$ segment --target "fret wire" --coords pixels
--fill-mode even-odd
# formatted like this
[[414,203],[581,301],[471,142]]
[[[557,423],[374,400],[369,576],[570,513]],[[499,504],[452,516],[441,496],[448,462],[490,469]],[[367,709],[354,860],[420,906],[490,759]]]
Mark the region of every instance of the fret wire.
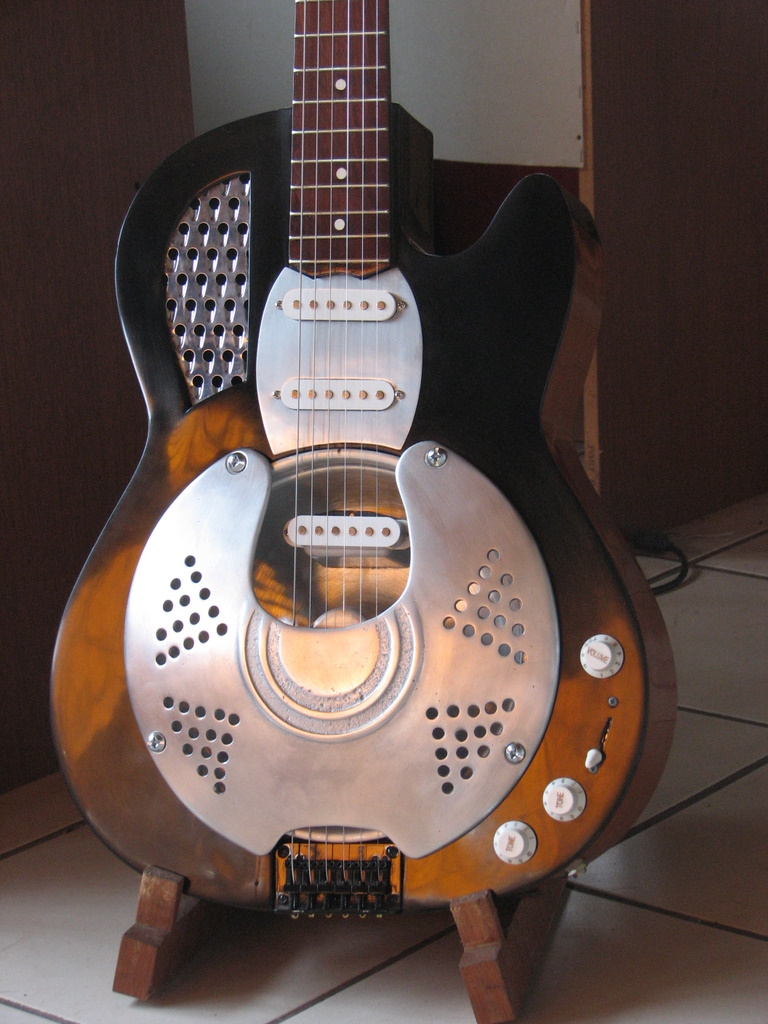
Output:
[[292,73],[304,75],[315,74],[322,72],[340,73],[346,71],[387,71],[387,65],[345,65],[309,67],[300,68],[295,66]]
[[[354,30],[347,31],[343,34],[350,37],[354,36],[367,37],[385,36],[386,32],[382,30]],[[316,38],[336,38],[339,33],[329,32],[320,32],[316,33],[304,33],[302,37],[307,39]]]
[[318,235],[311,234],[305,235],[289,235],[289,241],[302,241],[330,242],[337,241],[340,243],[347,240],[362,240],[367,239],[388,240],[389,235],[379,232],[378,233],[360,234],[352,234],[340,236],[336,235],[326,235],[322,234]]
[[[352,160],[347,160],[342,156],[337,157],[321,157],[308,159],[310,163],[315,164],[323,163],[326,164],[341,164],[348,166],[353,163],[366,164],[374,162],[381,163],[388,163],[388,157],[353,158]],[[305,164],[308,160],[301,158],[292,158],[291,163],[296,165]],[[338,186],[341,187],[341,181]]]
[[320,128],[306,128],[299,130],[293,130],[292,135],[297,138],[309,135],[335,135],[346,136],[353,132],[362,133],[374,133],[385,132],[388,130],[386,126],[378,127]]
[[291,189],[302,192],[314,190],[329,189],[343,190],[345,191],[353,189],[389,189],[389,182],[369,183],[350,183],[343,182],[331,183],[323,183],[311,185],[298,183],[291,185]]
[[388,253],[381,253],[370,259],[363,257],[362,258],[345,255],[342,260],[329,253],[310,258],[289,257],[289,264],[296,267],[312,266],[313,267],[319,264],[330,263],[337,265],[341,263],[345,267],[358,266],[363,267],[368,267],[372,264],[379,266],[385,260],[389,259]]
[[387,102],[385,97],[341,97],[315,98],[307,100],[294,101],[294,106],[298,106],[302,107],[308,105],[312,106],[326,104],[364,104],[368,103],[377,104],[382,104]]
[[[293,219],[297,218],[332,217],[341,215],[341,211],[309,211],[291,210],[289,216]],[[359,211],[351,210],[346,212],[348,217],[371,217],[386,216],[391,212],[389,208],[382,208],[380,209],[367,209],[363,211]],[[345,237],[341,233],[338,237]]]

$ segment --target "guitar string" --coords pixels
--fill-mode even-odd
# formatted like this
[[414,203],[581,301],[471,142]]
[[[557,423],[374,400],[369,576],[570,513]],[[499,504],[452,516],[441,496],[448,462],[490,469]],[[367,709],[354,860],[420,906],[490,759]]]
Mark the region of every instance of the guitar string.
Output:
[[[306,134],[303,130],[306,96],[307,40],[306,23],[307,13],[305,0],[299,0],[296,5],[296,19],[294,37],[294,55],[301,47],[301,61],[294,61],[300,68],[301,90],[294,89],[292,155],[295,160],[296,148],[296,134],[300,117],[302,129],[299,140],[299,174],[298,197],[290,205],[298,207],[298,227],[299,315],[297,333],[297,389],[300,395],[303,342],[303,320],[302,315],[304,295],[302,267],[304,254],[304,191],[306,179]],[[297,531],[293,551],[292,582],[292,625],[297,625],[298,603],[299,538],[298,532],[300,461],[301,405],[300,399],[297,403],[295,419],[294,496],[294,523]],[[298,90],[299,96],[300,114],[296,109]]]
[[[361,201],[359,205],[364,209],[366,167],[364,142],[366,133],[365,114],[366,91],[365,86],[365,72],[361,69],[358,95],[361,114],[360,150],[359,157],[360,163]],[[355,332],[356,354],[358,369],[358,377],[356,388],[358,394],[362,392],[363,368],[363,358],[362,341],[364,332],[362,321]],[[358,614],[362,620],[362,602],[363,582],[362,551],[359,546],[358,555],[357,592]],[[358,26],[361,33],[359,37],[359,46],[362,52],[365,46],[365,0],[361,0]],[[359,496],[358,501],[361,517],[363,513],[363,454],[361,449],[359,453],[359,466],[358,471],[359,483],[358,488]],[[361,409],[356,418],[362,445],[363,431],[363,414]],[[364,240],[360,239],[360,254],[361,264],[357,272],[362,273]],[[362,56],[358,63],[361,68],[366,64]],[[360,538],[358,545],[362,543]]]
[[[367,150],[367,129],[366,108],[367,92],[365,71],[361,71],[361,123],[363,127],[361,134],[361,151],[363,198],[368,175]],[[366,4],[363,0],[361,16],[360,63],[363,69],[366,65],[365,56],[367,41]],[[361,531],[359,541],[358,559],[361,566],[358,579],[360,612],[362,616],[364,574],[363,563],[363,540]],[[362,369],[364,353],[363,346],[364,333],[361,325],[358,339],[359,353],[360,379],[357,392],[363,391],[364,374]],[[361,272],[364,268],[364,262],[366,255],[366,243],[364,222],[361,216],[360,247]],[[363,505],[364,482],[363,475],[363,461],[362,430],[361,431],[360,458],[360,494],[361,512]],[[366,205],[364,198],[359,206],[364,210]],[[362,425],[362,411],[360,415]]]
[[[316,397],[318,384],[320,336],[322,329],[322,318],[317,315],[320,278],[317,265],[319,226],[318,200],[319,188],[320,151],[319,147],[320,137],[321,92],[320,88],[322,5],[318,3],[316,17],[313,71],[314,75],[314,121],[315,186],[313,190],[313,218],[315,237],[314,245],[313,288],[314,316],[310,317],[312,333],[312,355],[310,369],[310,397],[309,406],[311,463],[310,486],[311,526],[310,569],[313,574],[315,569],[314,549],[316,533],[315,516],[318,512],[316,488],[318,481],[318,465],[322,457],[318,451],[317,436],[319,418]],[[314,587],[311,579],[308,595],[308,624],[311,629],[318,612],[313,607]],[[327,581],[327,556],[325,575],[320,574],[318,595],[321,605]],[[328,543],[323,532],[323,545]]]
[[[297,333],[296,376],[299,398],[296,403],[296,428],[294,466],[294,520],[296,531],[293,553],[293,602],[292,624],[297,626],[299,547],[298,520],[299,510],[299,481],[301,438],[301,369],[302,365],[304,289],[302,268],[304,256],[304,191],[306,180],[306,133],[303,129],[306,110],[307,24],[306,0],[297,0],[294,36],[294,67],[300,68],[301,90],[294,89],[292,120],[291,155],[295,161],[297,149],[297,130],[301,127],[298,143],[299,155],[298,200],[292,190],[291,211],[297,210],[298,218],[291,217],[292,223],[298,223],[298,230],[289,230],[289,237],[298,234],[299,314]],[[290,857],[291,885],[296,892],[296,835],[293,829],[290,834],[291,840],[289,851]],[[295,59],[301,49],[301,60]],[[289,251],[294,242],[289,240]],[[292,163],[292,176],[296,165]]]
[[[345,297],[349,296],[350,288],[349,243],[349,231],[348,227],[350,200],[349,180],[350,160],[350,134],[349,129],[351,109],[351,46],[353,21],[352,0],[348,0],[346,7],[346,101],[344,112],[347,128],[344,134],[343,165],[347,171],[343,189],[344,206],[346,210],[347,228],[344,248],[345,254],[344,265]],[[344,622],[347,608],[347,591],[348,563],[346,543],[346,530],[348,509],[347,492],[348,470],[348,450],[345,442],[343,452],[343,488],[344,536],[342,542],[342,560],[341,573],[342,595],[342,623]],[[343,365],[344,391],[348,390],[350,321],[346,318],[343,322]],[[346,861],[346,835],[342,826],[341,858],[342,862],[342,878],[346,879],[347,874]],[[349,418],[345,409],[343,420],[343,436],[346,442]],[[336,40],[334,36],[333,45],[335,55],[336,49]],[[335,66],[335,59],[330,62]],[[336,74],[335,69],[331,78]],[[332,179],[335,183],[339,179]]]
[[[366,63],[365,56],[367,41],[366,2],[362,0],[360,24],[361,34],[359,38],[360,56],[360,97],[362,130],[360,136],[361,182],[362,186],[360,207],[364,212],[366,205],[365,200],[368,168],[366,144],[368,132],[367,115],[367,79],[365,69]],[[360,617],[362,617],[364,580],[365,572],[363,565],[363,533],[361,529],[358,541],[358,561],[360,568],[358,574],[358,598]],[[363,414],[361,410],[360,415],[360,447],[359,492],[361,515],[364,505],[364,484],[363,467],[364,463],[363,440]],[[359,371],[358,394],[364,390],[363,360],[364,356],[364,332],[362,322],[358,334],[358,359]],[[360,248],[360,267],[361,279],[366,280],[362,275],[366,253],[366,245],[364,221],[364,215],[361,213]]]
[[[314,123],[315,127],[313,152],[315,160],[313,197],[314,257],[312,280],[312,299],[315,313],[309,320],[312,337],[310,364],[308,373],[310,392],[308,416],[309,420],[310,471],[310,540],[309,575],[307,599],[308,607],[308,627],[312,627],[316,613],[313,607],[315,566],[314,551],[316,532],[315,518],[316,514],[317,455],[317,407],[311,395],[316,394],[317,386],[318,335],[320,330],[320,321],[316,315],[319,281],[317,261],[318,253],[318,188],[320,164],[319,144],[320,104],[320,46],[321,14],[322,8],[319,3],[316,10],[316,22],[314,38]],[[306,134],[306,121],[302,126]]]
[[[375,43],[375,56],[376,76],[374,128],[379,128],[381,115],[383,78],[382,69],[382,32],[388,26],[380,23],[381,7],[386,8],[387,0],[379,0],[376,6]],[[376,198],[373,208],[374,212],[375,250],[375,266],[380,267],[380,249],[381,237],[380,233],[381,185],[381,138],[387,134],[378,130],[374,132],[375,146],[375,186],[373,193]],[[377,419],[377,428],[375,452],[375,511],[379,513],[381,467],[380,463],[381,451],[378,432],[380,424]],[[380,323],[378,318],[375,322],[375,368],[374,377],[377,381],[381,378],[380,369]],[[375,602],[374,606],[375,614],[379,613],[379,548],[376,544],[374,559]]]
[[[344,207],[349,211],[350,203],[349,172],[350,164],[350,139],[349,128],[351,108],[351,51],[352,9],[351,0],[347,5],[346,28],[346,49],[347,81],[345,115],[347,127],[344,137],[343,165],[346,170],[346,177],[341,179],[344,183],[343,187]],[[343,331],[343,352],[342,363],[344,386],[345,391],[349,390],[349,361],[350,321],[345,319]],[[344,623],[347,609],[347,578],[348,572],[346,543],[342,543],[341,585],[342,592],[341,597],[342,622]],[[346,445],[344,449],[342,475],[343,509],[346,541],[346,527],[348,508],[347,492],[348,472],[348,456]],[[349,301],[350,289],[349,260],[349,232],[345,241],[345,301]],[[348,437],[349,419],[348,412],[345,407],[342,418],[342,432],[344,437]]]

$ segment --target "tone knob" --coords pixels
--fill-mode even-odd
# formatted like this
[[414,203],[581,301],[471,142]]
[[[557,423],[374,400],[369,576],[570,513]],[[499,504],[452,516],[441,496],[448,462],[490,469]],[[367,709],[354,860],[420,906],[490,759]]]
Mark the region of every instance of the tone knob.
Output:
[[590,676],[597,678],[606,678],[615,675],[621,668],[624,662],[624,651],[620,643],[612,636],[605,634],[598,634],[588,639],[583,645],[581,651],[581,665]]
[[495,852],[500,859],[507,864],[518,865],[527,862],[534,854],[537,848],[537,838],[534,830],[523,821],[507,821],[496,830],[493,843]]
[[582,786],[575,780],[563,777],[552,781],[546,788],[543,795],[543,804],[548,815],[558,821],[570,821],[580,816],[586,807],[586,793]]

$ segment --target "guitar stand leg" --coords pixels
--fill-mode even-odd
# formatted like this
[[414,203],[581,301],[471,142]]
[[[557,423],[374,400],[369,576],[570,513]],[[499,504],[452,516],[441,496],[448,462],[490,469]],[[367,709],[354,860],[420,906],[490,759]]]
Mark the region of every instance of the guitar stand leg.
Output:
[[194,954],[223,922],[227,912],[226,908],[183,894],[184,877],[152,865],[143,872],[140,886],[136,921],[122,937],[112,990],[144,1001],[157,993]]
[[[553,878],[542,882],[536,890],[517,898],[500,911],[491,892],[486,890],[452,900],[451,909],[464,949],[459,967],[478,1024],[507,1024],[518,1020],[533,974],[542,955],[548,934],[559,912],[566,878]],[[511,919],[506,922],[511,908]]]

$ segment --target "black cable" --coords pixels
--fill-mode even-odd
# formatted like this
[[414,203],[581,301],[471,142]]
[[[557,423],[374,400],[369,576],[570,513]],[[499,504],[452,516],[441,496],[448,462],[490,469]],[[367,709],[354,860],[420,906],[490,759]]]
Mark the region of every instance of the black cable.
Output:
[[670,580],[651,586],[652,592],[657,595],[670,591],[680,586],[688,576],[690,566],[687,558],[680,548],[675,545],[667,535],[655,530],[640,529],[632,533],[628,538],[633,548],[638,554],[651,555],[663,555],[669,553],[673,555],[680,563],[676,576]]

